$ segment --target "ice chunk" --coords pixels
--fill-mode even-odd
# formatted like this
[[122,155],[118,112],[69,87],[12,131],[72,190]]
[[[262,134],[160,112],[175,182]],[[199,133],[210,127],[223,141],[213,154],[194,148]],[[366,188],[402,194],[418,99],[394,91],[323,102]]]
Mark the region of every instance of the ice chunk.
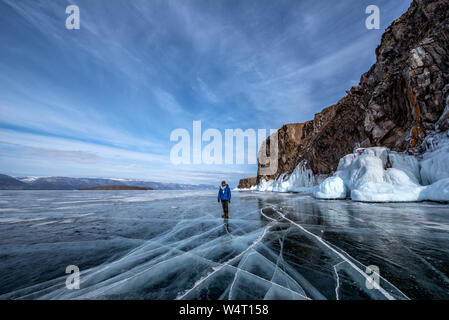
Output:
[[449,139],[447,135],[449,131],[448,132],[440,134],[433,135],[428,137],[424,143],[428,149],[423,155],[423,159],[420,164],[421,168],[420,172],[423,184],[432,184],[441,179],[449,178]]
[[351,190],[367,182],[382,182],[383,169],[386,164],[387,160],[386,148],[382,148],[376,147],[377,148],[361,149],[356,150],[356,153],[345,156],[340,161],[337,171],[335,175],[341,178],[345,183],[347,187]]
[[320,184],[314,192],[314,196],[317,198],[326,199],[343,199],[347,198],[348,191],[344,183],[343,179],[337,176],[334,176],[327,179]]

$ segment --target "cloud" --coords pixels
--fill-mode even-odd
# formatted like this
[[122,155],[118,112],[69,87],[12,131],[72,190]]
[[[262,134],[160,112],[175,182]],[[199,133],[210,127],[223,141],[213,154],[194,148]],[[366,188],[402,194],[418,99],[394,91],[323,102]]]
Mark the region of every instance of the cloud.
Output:
[[[0,166],[12,172],[30,172],[34,175],[60,173],[114,175],[125,177],[157,177],[161,180],[213,181],[218,176],[238,180],[238,176],[255,175],[255,168],[250,166],[192,167],[173,167],[168,161],[170,147],[169,134],[174,128],[191,128],[192,120],[202,120],[204,126],[221,130],[234,128],[275,129],[287,122],[301,122],[311,119],[314,114],[341,98],[374,61],[374,49],[378,45],[382,31],[367,30],[364,26],[366,1],[352,0],[329,3],[315,0],[205,1],[152,0],[76,1],[81,11],[81,30],[71,32],[65,28],[65,6],[70,3],[45,0],[2,0],[0,4],[1,20],[0,38],[5,45],[0,52],[0,140],[6,152],[0,156]],[[383,28],[399,16],[409,5],[412,0],[374,0],[381,10]]]
[[201,78],[197,77],[197,83],[198,85],[193,87],[209,102],[215,104],[219,102],[219,100],[217,96],[210,90],[208,86]]
[[[31,103],[24,99],[16,99],[16,103],[21,103],[13,106],[6,104],[0,102],[0,124],[20,127],[39,131],[43,133],[71,137],[76,140],[90,140],[125,148],[140,148],[145,150],[156,149],[162,149],[163,143],[150,138],[146,139],[129,133],[123,128],[112,127],[107,122],[102,115],[97,112],[80,108],[70,108],[63,104],[67,102],[62,101],[56,105],[49,105],[42,103]],[[40,111],[36,115],[36,110]]]
[[[19,146],[28,150],[40,151],[51,150],[53,155],[59,152],[66,155],[69,154],[87,156],[91,159],[105,159],[121,161],[141,161],[156,164],[163,164],[167,162],[168,156],[141,152],[132,151],[125,149],[87,142],[64,138],[48,136],[40,134],[28,133],[5,129],[0,129],[0,144],[6,145]],[[48,152],[41,152],[40,155],[48,155]],[[80,160],[75,158],[72,160]],[[52,160],[52,157],[47,160]]]
[[99,159],[98,155],[89,152],[79,151],[70,151],[53,149],[45,148],[38,148],[34,147],[17,145],[8,143],[3,143],[3,147],[6,152],[11,152],[11,147],[16,149],[15,156],[22,158],[26,158],[35,157],[42,158],[47,160],[56,161],[62,161],[74,163],[74,162],[83,164],[84,163],[95,163]]
[[241,170],[242,166],[235,165],[226,167],[206,165],[176,166],[171,164],[168,157],[133,151],[57,137],[51,137],[38,134],[26,133],[5,129],[0,129],[0,163],[2,163],[2,173],[7,173],[15,175],[36,175],[36,171],[41,175],[50,175],[88,177],[115,177],[178,183],[213,183],[223,178],[235,182],[243,176],[252,174],[255,169],[254,165],[249,170]]

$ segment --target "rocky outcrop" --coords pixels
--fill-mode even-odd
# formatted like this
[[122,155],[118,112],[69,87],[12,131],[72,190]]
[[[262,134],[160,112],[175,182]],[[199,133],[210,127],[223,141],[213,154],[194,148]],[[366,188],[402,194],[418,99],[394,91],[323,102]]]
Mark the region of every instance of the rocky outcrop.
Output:
[[[278,132],[278,141],[279,151],[277,172],[270,176],[260,175],[260,163],[259,165],[257,181],[277,179],[284,173],[291,173],[301,162],[316,175],[330,174],[336,170],[340,158],[350,153],[357,147],[385,146],[395,151],[420,152],[421,143],[428,133],[436,129],[447,131],[449,112],[444,112],[449,94],[449,0],[414,0],[407,12],[390,26],[383,35],[381,43],[376,50],[376,63],[361,78],[359,85],[347,91],[347,95],[336,104],[325,109],[308,122],[284,125]],[[269,137],[266,142],[268,147],[270,143]]]
[[254,178],[249,178],[241,179],[237,188],[240,189],[248,189],[257,185],[257,177],[252,177]]

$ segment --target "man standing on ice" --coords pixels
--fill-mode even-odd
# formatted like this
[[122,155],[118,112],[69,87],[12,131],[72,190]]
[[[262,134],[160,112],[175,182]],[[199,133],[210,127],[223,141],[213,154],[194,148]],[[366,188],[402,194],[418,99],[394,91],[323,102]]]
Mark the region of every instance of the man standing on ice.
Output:
[[231,191],[228,184],[227,185],[226,181],[222,181],[221,186],[219,189],[218,194],[218,202],[222,202],[223,213],[225,213],[221,216],[226,219],[228,219],[228,205],[231,201]]

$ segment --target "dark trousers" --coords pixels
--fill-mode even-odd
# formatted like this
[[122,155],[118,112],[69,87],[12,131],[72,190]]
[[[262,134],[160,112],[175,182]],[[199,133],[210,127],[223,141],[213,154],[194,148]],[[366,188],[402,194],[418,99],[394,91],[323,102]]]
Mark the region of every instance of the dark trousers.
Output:
[[228,200],[221,200],[223,210],[225,218],[226,217],[228,217]]

